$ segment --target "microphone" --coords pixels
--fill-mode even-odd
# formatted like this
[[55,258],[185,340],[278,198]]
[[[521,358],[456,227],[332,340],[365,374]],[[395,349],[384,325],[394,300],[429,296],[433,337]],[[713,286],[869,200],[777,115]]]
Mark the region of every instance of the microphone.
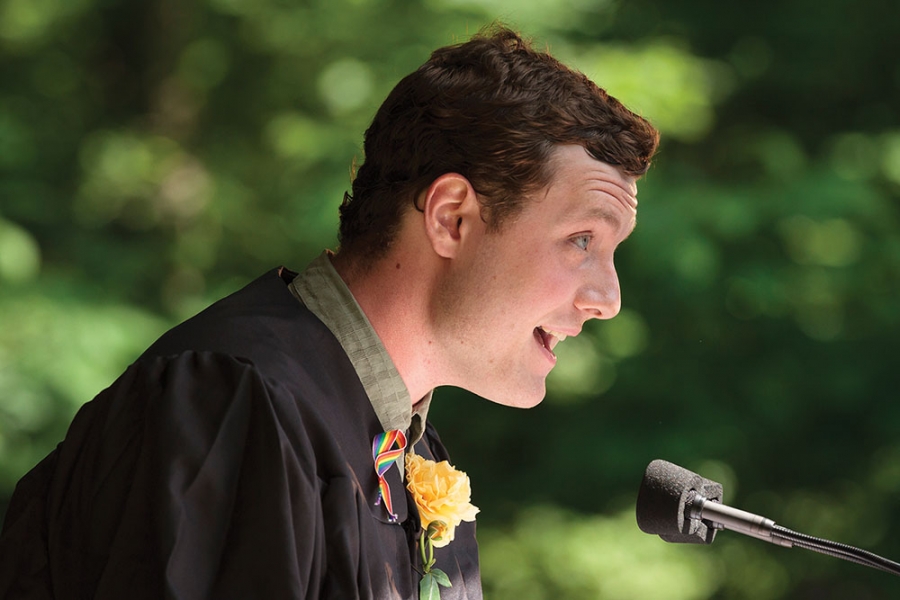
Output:
[[637,497],[636,515],[639,528],[646,533],[659,535],[665,541],[675,543],[712,543],[718,530],[725,529],[734,531],[784,547],[800,547],[892,573],[900,576],[900,564],[881,557],[864,550],[795,532],[779,526],[770,519],[722,504],[723,486],[681,467],[663,460],[654,460],[647,467]]

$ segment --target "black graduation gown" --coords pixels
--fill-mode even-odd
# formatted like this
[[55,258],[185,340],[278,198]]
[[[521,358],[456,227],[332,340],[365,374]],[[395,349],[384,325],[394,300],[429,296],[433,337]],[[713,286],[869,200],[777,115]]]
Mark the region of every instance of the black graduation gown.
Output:
[[[418,588],[417,513],[395,465],[387,474],[398,522],[390,523],[384,506],[377,503],[377,480],[371,453],[372,438],[382,429],[351,363],[332,333],[286,288],[292,274],[272,271],[162,336],[122,376],[79,411],[61,445],[19,482],[7,513],[0,542],[0,598],[194,599],[307,598],[416,598]],[[481,598],[474,523],[462,523],[452,544],[436,550],[437,566],[449,574],[453,587],[442,589],[442,600]],[[414,451],[429,459],[449,458],[430,424]]]

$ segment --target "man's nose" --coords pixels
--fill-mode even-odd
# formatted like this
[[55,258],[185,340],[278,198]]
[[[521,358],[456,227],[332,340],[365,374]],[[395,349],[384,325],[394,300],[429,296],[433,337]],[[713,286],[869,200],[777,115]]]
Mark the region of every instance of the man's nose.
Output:
[[610,265],[598,273],[594,273],[579,290],[575,303],[577,308],[586,315],[585,320],[594,318],[599,319],[610,319],[617,315],[621,308],[621,292],[617,273],[614,266]]

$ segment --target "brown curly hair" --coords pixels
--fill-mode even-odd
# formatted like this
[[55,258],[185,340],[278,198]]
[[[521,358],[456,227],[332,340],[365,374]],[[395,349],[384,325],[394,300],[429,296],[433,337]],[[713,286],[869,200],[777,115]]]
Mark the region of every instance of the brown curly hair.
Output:
[[628,175],[639,176],[646,172],[658,144],[658,132],[643,118],[633,113],[582,74],[573,71],[548,54],[534,50],[529,43],[508,28],[496,27],[474,36],[470,41],[436,50],[425,64],[399,82],[378,110],[364,140],[365,159],[341,205],[339,238],[342,250],[370,262],[384,255],[395,237],[404,211],[413,206],[418,195],[442,174],[456,172],[468,178],[483,203],[483,214],[490,228],[497,230],[523,207],[523,198],[547,185],[553,175],[547,163],[556,145],[581,144],[595,159],[617,166]]

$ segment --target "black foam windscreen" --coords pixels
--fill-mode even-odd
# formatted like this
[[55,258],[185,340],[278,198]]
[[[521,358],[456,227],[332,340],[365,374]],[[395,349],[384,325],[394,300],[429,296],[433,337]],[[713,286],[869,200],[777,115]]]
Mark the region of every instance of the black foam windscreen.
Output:
[[700,543],[711,544],[715,537],[716,529],[708,526],[701,519],[691,519],[689,515],[690,505],[698,494],[711,501],[721,502],[723,494],[722,485],[676,465],[663,460],[655,460],[647,466],[638,495],[636,513],[639,528],[646,533],[659,535],[665,541],[675,543]]

